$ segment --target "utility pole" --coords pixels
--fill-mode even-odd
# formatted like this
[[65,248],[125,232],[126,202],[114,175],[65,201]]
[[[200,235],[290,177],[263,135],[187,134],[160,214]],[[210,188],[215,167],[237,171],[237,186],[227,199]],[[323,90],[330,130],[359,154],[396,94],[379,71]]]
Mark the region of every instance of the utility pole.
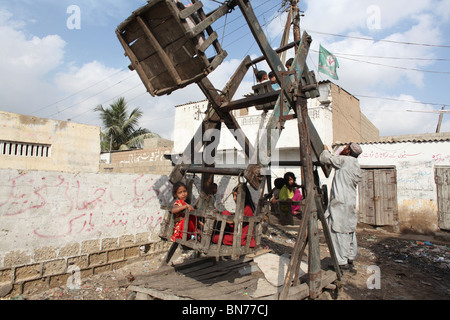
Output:
[[[290,0],[291,4],[292,12],[293,23],[293,27],[294,41],[297,41],[301,39],[300,30],[300,11],[298,6],[299,0]],[[296,46],[296,52],[298,47],[299,46]]]
[[[439,116],[438,124],[437,126],[436,133],[440,133],[440,130],[443,117],[443,113],[440,113]],[[443,110],[445,109],[445,105],[440,109]]]

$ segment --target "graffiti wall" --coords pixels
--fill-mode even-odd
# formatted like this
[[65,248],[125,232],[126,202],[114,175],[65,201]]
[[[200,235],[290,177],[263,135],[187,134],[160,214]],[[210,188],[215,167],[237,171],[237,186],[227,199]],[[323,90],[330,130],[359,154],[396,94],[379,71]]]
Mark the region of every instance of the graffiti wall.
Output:
[[404,227],[413,231],[439,230],[437,214],[437,193],[435,179],[435,170],[436,166],[450,166],[450,141],[420,141],[414,142],[406,142],[362,144],[363,152],[359,158],[360,166],[373,167],[380,167],[387,166],[394,167],[396,171],[397,196],[399,215],[399,223],[404,225]]
[[107,175],[103,174],[80,173],[76,174],[36,171],[0,170],[0,243],[0,253],[16,250],[30,251],[41,246],[63,247],[66,243],[79,242],[84,240],[117,237],[124,234],[133,234],[145,232],[157,232],[164,215],[161,205],[171,200],[171,186],[166,176],[122,174]]

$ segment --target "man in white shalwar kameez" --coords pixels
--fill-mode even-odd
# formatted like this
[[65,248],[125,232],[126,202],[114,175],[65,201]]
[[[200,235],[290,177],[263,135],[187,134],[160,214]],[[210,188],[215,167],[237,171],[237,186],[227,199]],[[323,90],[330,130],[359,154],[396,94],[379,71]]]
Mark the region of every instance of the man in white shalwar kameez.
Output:
[[329,205],[325,214],[329,227],[339,266],[341,270],[353,270],[353,261],[357,256],[357,251],[356,228],[357,222],[356,203],[357,185],[361,178],[361,170],[357,158],[362,152],[361,147],[355,143],[350,143],[341,151],[340,155],[333,155],[326,146],[320,157],[320,163],[331,165],[335,169],[335,173],[332,184],[330,195]]

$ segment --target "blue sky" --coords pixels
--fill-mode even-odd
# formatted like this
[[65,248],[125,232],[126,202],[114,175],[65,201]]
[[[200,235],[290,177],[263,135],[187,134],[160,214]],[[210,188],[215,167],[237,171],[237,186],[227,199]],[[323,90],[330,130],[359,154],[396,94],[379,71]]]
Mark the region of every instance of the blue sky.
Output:
[[[148,94],[136,73],[128,70],[129,61],[114,33],[116,27],[136,9],[146,4],[145,0],[79,0],[62,1],[40,0],[0,0],[0,106],[0,110],[61,120],[66,120],[100,126],[98,115],[91,110],[99,104],[107,106],[120,96],[124,96],[132,107],[139,107],[145,112],[140,126],[172,139],[175,106],[192,101],[204,100],[204,96],[195,84],[164,97],[153,97]],[[334,82],[360,99],[362,112],[379,128],[382,135],[434,132],[438,121],[438,114],[411,112],[405,110],[438,110],[445,104],[450,109],[449,81],[450,77],[450,0],[394,1],[307,0],[299,2],[304,15],[300,26],[314,38],[307,63],[319,80],[329,80],[327,76],[317,72],[317,51],[320,44],[336,55],[340,65],[338,71],[339,79]],[[238,8],[212,25],[229,55],[224,63],[208,77],[220,90],[246,55],[257,57],[261,54]],[[272,46],[278,48],[286,16],[281,10],[281,0],[252,0],[253,8]],[[71,29],[66,25],[73,13],[67,11],[72,5],[79,9],[80,29]],[[254,80],[249,72],[235,98],[250,91]],[[204,0],[205,11],[209,12],[218,6],[216,1]],[[441,131],[450,131],[450,116],[445,114]],[[267,68],[263,63],[258,68]],[[287,56],[294,56],[291,50]]]

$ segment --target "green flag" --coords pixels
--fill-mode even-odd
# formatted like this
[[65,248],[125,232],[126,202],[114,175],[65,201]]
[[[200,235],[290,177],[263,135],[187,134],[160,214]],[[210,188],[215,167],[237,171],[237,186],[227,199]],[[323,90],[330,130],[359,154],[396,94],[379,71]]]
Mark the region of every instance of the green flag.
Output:
[[323,73],[326,74],[332,78],[337,80],[339,79],[337,75],[336,69],[339,68],[339,64],[335,56],[333,55],[328,51],[320,45],[318,71]]

